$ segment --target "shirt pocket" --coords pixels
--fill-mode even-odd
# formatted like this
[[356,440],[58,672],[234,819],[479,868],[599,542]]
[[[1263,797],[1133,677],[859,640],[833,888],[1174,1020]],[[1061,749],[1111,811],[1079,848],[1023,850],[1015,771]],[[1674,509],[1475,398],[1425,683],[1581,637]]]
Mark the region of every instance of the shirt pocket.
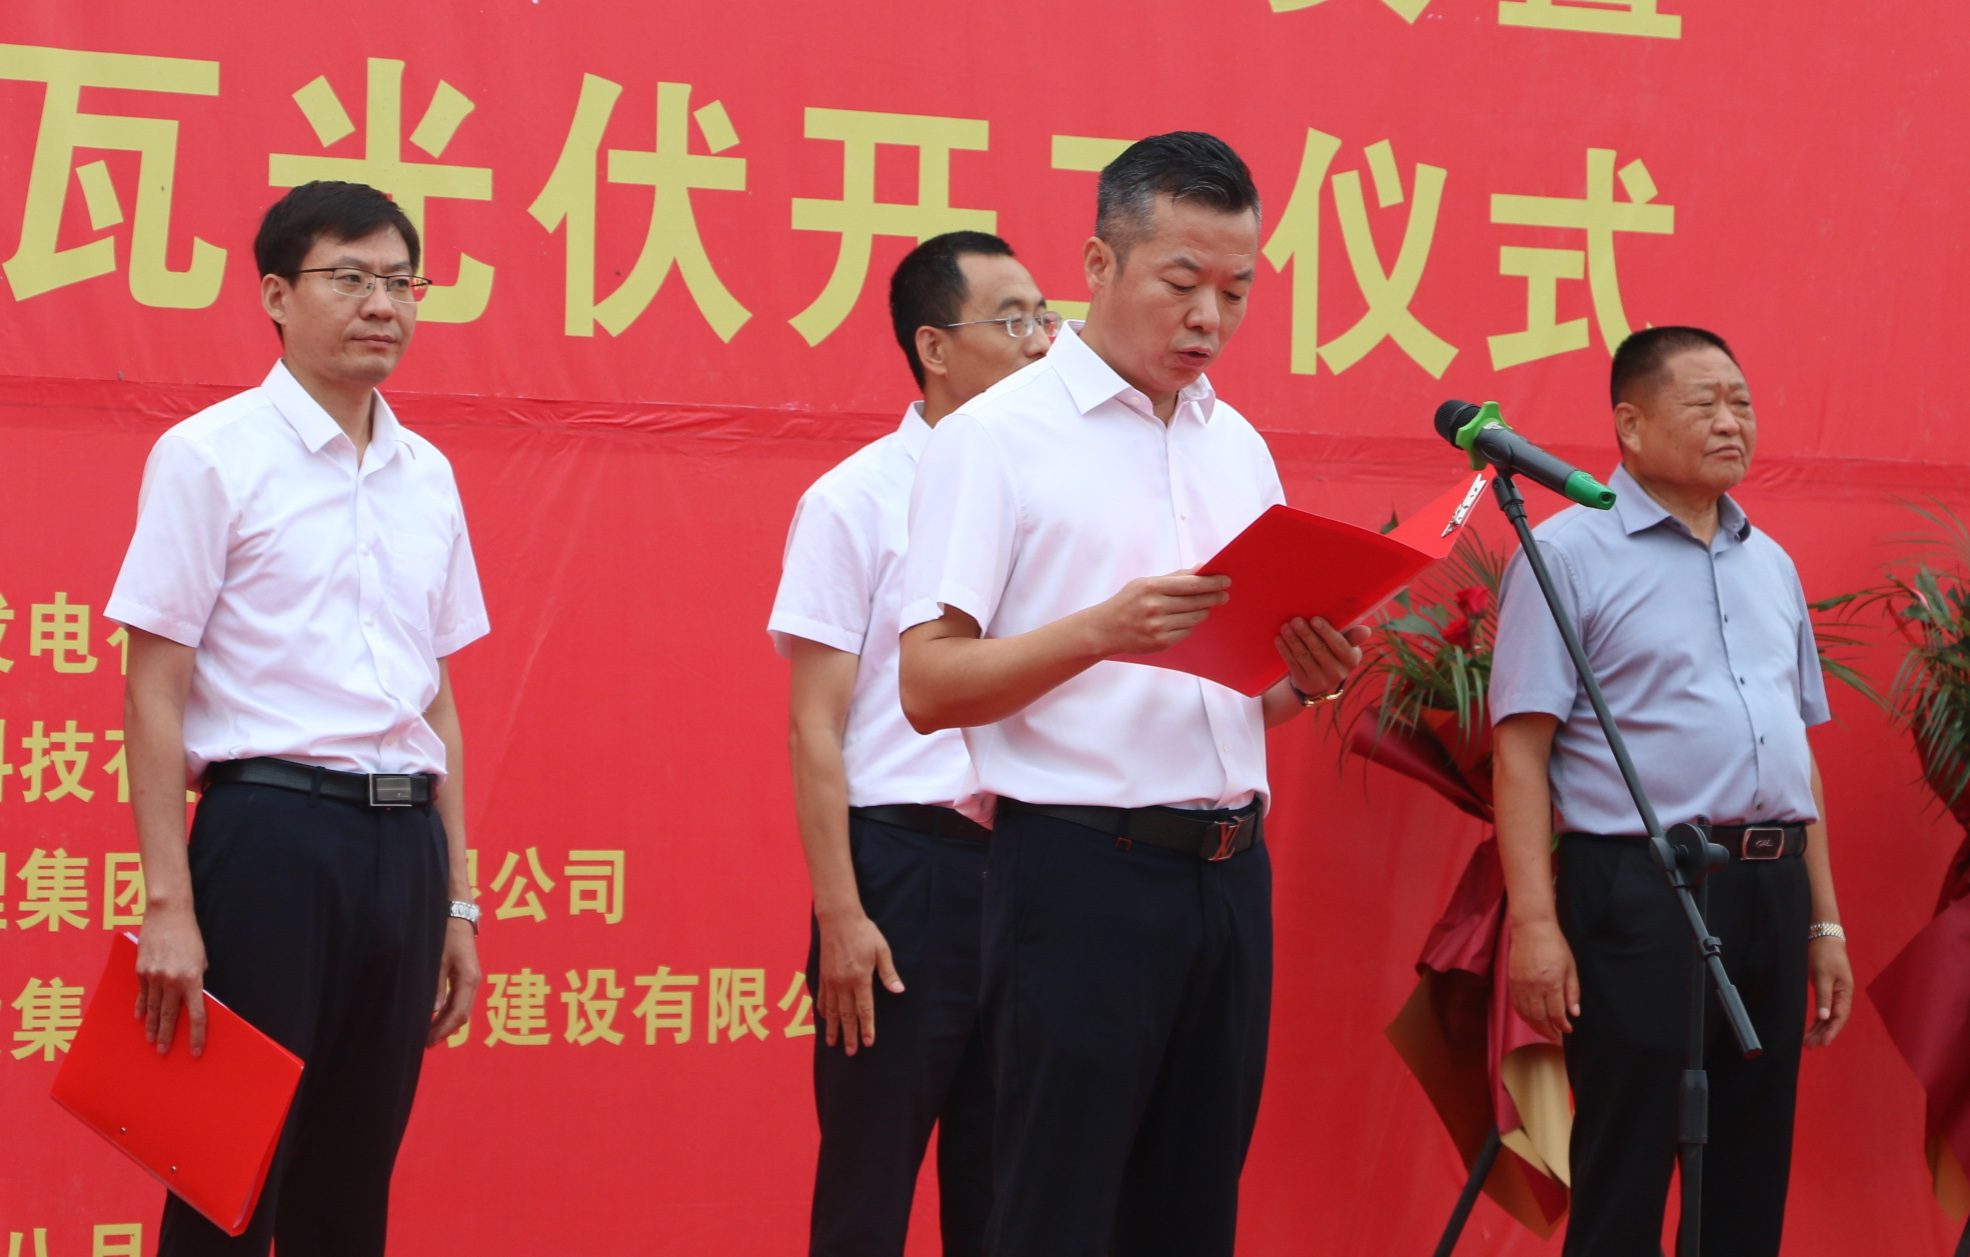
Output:
[[404,623],[421,631],[429,631],[433,624],[434,612],[442,597],[450,563],[451,543],[436,536],[398,532],[390,537],[388,545],[391,572],[390,591],[392,612]]

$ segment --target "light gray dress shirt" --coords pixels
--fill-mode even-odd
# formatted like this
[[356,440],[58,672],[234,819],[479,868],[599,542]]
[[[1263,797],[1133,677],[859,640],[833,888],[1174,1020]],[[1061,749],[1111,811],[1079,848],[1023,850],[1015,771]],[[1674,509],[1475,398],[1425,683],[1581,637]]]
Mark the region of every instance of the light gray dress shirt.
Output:
[[[1784,551],[1751,523],[1729,496],[1719,499],[1719,530],[1707,548],[1621,468],[1608,481],[1620,496],[1609,512],[1573,506],[1537,527],[1536,538],[1663,825],[1705,816],[1716,824],[1817,820],[1806,729],[1830,718],[1812,627],[1796,569]],[[1644,829],[1524,555],[1516,554],[1504,578],[1489,702],[1494,723],[1519,713],[1545,713],[1560,719],[1549,770],[1553,796],[1563,830],[1638,835]]]

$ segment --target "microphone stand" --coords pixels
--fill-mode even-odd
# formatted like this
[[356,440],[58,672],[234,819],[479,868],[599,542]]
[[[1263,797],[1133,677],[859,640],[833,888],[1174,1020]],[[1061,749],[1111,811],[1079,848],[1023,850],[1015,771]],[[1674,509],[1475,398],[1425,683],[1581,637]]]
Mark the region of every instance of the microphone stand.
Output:
[[1761,1055],[1763,1048],[1721,959],[1721,941],[1709,932],[1705,919],[1708,871],[1728,865],[1728,850],[1710,842],[1707,820],[1676,824],[1665,833],[1605,701],[1577,633],[1558,594],[1528,522],[1523,499],[1508,468],[1495,465],[1494,496],[1517,533],[1521,548],[1539,585],[1643,823],[1656,863],[1679,901],[1695,942],[1689,998],[1688,1055],[1682,1082],[1678,1137],[1682,1209],[1677,1242],[1677,1257],[1699,1257],[1703,1156],[1708,1137],[1708,1086],[1705,1059],[1706,980],[1713,986],[1737,1042],[1747,1060]]

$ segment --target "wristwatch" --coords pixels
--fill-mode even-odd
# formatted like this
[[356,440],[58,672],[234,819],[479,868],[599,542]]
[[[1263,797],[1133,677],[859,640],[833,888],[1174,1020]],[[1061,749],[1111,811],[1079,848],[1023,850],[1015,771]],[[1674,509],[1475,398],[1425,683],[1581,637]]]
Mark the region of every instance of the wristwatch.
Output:
[[1313,708],[1338,699],[1343,695],[1347,683],[1345,678],[1333,691],[1325,694],[1310,696],[1289,681],[1289,687],[1298,699],[1303,708]]
[[474,902],[452,900],[448,904],[448,917],[464,920],[471,924],[475,937],[479,931],[480,909]]

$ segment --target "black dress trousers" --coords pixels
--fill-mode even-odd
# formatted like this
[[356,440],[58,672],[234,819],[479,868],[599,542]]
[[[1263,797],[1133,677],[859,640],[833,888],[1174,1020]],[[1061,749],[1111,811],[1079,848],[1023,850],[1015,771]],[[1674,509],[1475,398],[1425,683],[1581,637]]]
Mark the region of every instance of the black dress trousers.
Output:
[[[1572,1202],[1564,1251],[1567,1257],[1656,1257],[1677,1148],[1681,1077],[1686,1064],[1692,941],[1682,910],[1644,843],[1570,834],[1561,841],[1558,872],[1559,917],[1579,970],[1582,1012],[1564,1046],[1576,1107],[1571,1146]],[[1706,1257],[1778,1257],[1788,1185],[1797,1081],[1806,1013],[1810,886],[1802,858],[1736,861],[1709,877],[1708,922],[1765,1050],[1757,1060],[1744,1060],[1713,996],[1708,1000],[1706,1068],[1710,1087],[1709,1140],[1704,1156],[1701,1248]]]
[[1239,1179],[1257,1115],[1266,1057],[1272,971],[1271,869],[1263,843],[1219,863],[1137,842],[1127,847],[1109,834],[1037,813],[1001,809],[994,834],[986,901],[984,1009],[999,1089],[994,1151],[995,1201],[988,1251],[999,1257],[1232,1257],[1236,1228]]
[[306,1063],[260,1202],[245,1233],[233,1239],[173,1196],[167,1197],[157,1250],[159,1257],[264,1255],[275,1242],[281,1257],[382,1257],[385,1248],[390,1178],[413,1101],[435,999],[447,918],[448,858],[442,824],[429,806],[383,810],[262,785],[226,784],[213,787],[198,804],[189,849],[195,910],[208,958],[205,988]]
[[[864,909],[884,935],[906,991],[898,996],[874,981],[876,1042],[851,1057],[817,1033],[813,1076],[821,1139],[811,1217],[810,1252],[814,1257],[902,1257],[919,1169],[933,1126],[937,1131],[942,1250],[947,1257],[980,1257],[991,1199],[990,1154],[993,1090],[979,1017],[980,929],[988,844],[973,838],[933,835],[850,815],[850,838],[856,879]],[[808,968],[809,990],[819,990],[819,935],[813,928]]]

